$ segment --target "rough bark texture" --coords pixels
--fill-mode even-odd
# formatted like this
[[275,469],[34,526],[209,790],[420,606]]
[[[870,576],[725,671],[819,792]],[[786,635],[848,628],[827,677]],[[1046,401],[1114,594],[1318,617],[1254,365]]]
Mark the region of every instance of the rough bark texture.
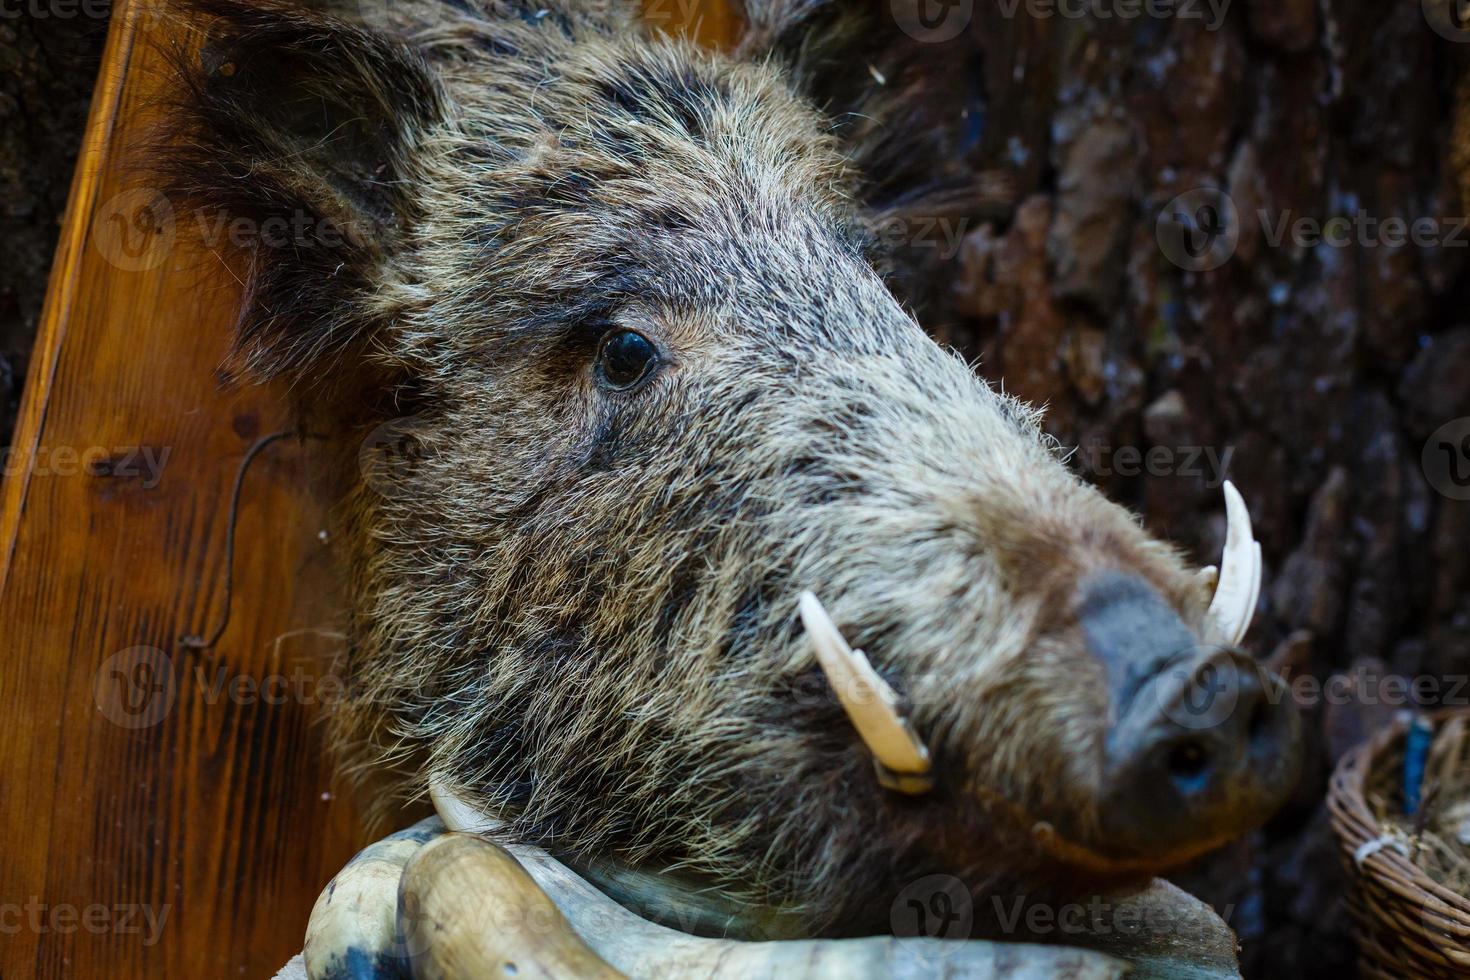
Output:
[[106,5],[98,0],[83,3],[0,4],[0,448],[9,444],[42,301],[107,26]]
[[[1024,398],[1050,406],[1048,425],[1090,476],[1205,563],[1217,560],[1222,541],[1221,470],[1243,489],[1265,552],[1266,578],[1251,645],[1299,678],[1363,671],[1367,680],[1345,704],[1328,704],[1305,688],[1309,762],[1297,799],[1266,831],[1180,879],[1224,909],[1243,940],[1246,969],[1255,976],[1344,977],[1354,957],[1342,895],[1344,885],[1323,808],[1326,778],[1340,754],[1405,703],[1402,693],[1375,683],[1387,673],[1444,680],[1439,699],[1467,704],[1461,684],[1470,664],[1470,505],[1439,491],[1420,459],[1435,430],[1470,413],[1470,319],[1465,316],[1467,233],[1457,172],[1466,173],[1466,128],[1456,126],[1455,90],[1470,46],[1431,30],[1419,0],[1364,4],[1342,0],[1255,0],[1230,5],[1217,30],[1197,19],[1035,16],[1056,6],[981,2],[955,45],[983,66],[984,93],[965,115],[984,124],[964,158],[976,172],[1007,172],[1015,195],[1009,217],[971,228],[954,260],[931,259],[912,296],[933,332],[981,359],[981,371]],[[1208,272],[1182,269],[1159,238],[1158,217],[1226,227],[1199,209],[1210,193],[1169,202],[1202,186],[1225,191],[1235,207],[1238,244],[1223,265]],[[1386,228],[1357,219],[1342,247],[1301,241],[1291,223],[1361,215],[1365,219],[1437,219],[1417,243],[1391,244]],[[1470,421],[1450,435],[1470,472]],[[1108,1],[1093,8],[1139,9]]]
[[[1466,212],[1455,170],[1470,142],[1456,139],[1454,90],[1470,48],[1431,31],[1419,0],[1242,0],[1226,7],[1217,30],[1208,4],[1191,17],[1065,17],[1055,5],[977,1],[965,31],[944,44],[976,66],[950,146],[977,172],[1005,172],[1012,195],[1003,219],[970,227],[953,258],[938,245],[914,293],[933,332],[981,359],[981,370],[1023,397],[1050,405],[1049,426],[1112,496],[1140,508],[1153,528],[1212,562],[1224,536],[1218,482],[1224,465],[1251,502],[1268,572],[1252,645],[1295,673],[1322,679],[1353,670],[1452,679],[1470,673],[1470,505],[1438,492],[1420,460],[1433,432],[1470,412],[1470,317],[1464,316],[1469,233],[1454,219]],[[0,436],[8,437],[106,22],[81,17],[0,19]],[[1322,807],[1326,776],[1338,756],[1393,710],[1391,694],[1370,682],[1345,704],[1307,706],[1310,763],[1297,800],[1264,832],[1182,878],[1223,909],[1243,940],[1248,971],[1259,976],[1343,977],[1352,960],[1340,873]],[[1206,186],[1225,190],[1236,210],[1239,245],[1219,269],[1194,273],[1171,261],[1156,232],[1160,212],[1199,218],[1199,197],[1171,207],[1176,196]],[[1376,220],[1435,217],[1439,241],[1390,245],[1360,221],[1344,247],[1272,240],[1283,222],[1359,215]],[[1442,686],[1463,704],[1468,691]]]

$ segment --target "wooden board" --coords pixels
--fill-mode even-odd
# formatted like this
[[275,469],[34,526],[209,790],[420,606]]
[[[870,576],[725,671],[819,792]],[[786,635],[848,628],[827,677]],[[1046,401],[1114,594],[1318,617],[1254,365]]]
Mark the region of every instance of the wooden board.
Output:
[[[368,837],[349,804],[333,789],[317,726],[322,701],[336,693],[327,665],[340,644],[331,541],[321,539],[325,509],[307,485],[304,446],[282,441],[265,450],[247,474],[239,517],[232,619],[218,646],[199,652],[178,645],[181,634],[210,632],[223,614],[229,494],[241,459],[257,437],[286,426],[280,391],[226,386],[217,375],[239,291],[221,265],[189,247],[196,223],[126,176],[121,162],[149,124],[149,108],[167,77],[153,43],[162,22],[147,0],[117,3],[0,501],[0,719],[6,735],[0,771],[0,977],[268,977],[299,949],[306,917],[321,887]],[[727,43],[736,24],[727,7],[704,0],[649,0],[654,21]]]
[[254,977],[270,975],[300,945],[301,929],[317,892],[365,835],[331,788],[312,702],[337,639],[317,632],[335,626],[329,546],[318,539],[321,509],[304,489],[301,447],[282,442],[263,454],[248,476],[238,530],[235,616],[217,648],[193,653],[175,643],[180,634],[206,631],[222,616],[227,507],[236,468],[253,439],[284,424],[279,392],[222,386],[217,376],[237,295],[232,281],[184,247],[191,223],[149,189],[125,183],[119,155],[146,125],[159,56],[145,36],[158,22],[131,1],[117,9],[58,253],[0,509],[0,619],[8,644],[0,666],[0,713],[9,735],[0,766],[0,823],[6,837],[0,867],[0,973],[5,977]]
[[669,33],[684,34],[707,46],[726,49],[731,48],[737,39],[741,23],[736,6],[729,0],[642,0],[644,16],[648,22]]

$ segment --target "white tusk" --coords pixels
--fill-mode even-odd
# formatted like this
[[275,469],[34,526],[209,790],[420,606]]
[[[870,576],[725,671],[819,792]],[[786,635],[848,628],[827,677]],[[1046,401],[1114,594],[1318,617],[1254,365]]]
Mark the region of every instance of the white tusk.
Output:
[[1232,482],[1226,481],[1223,488],[1226,500],[1227,534],[1217,586],[1208,610],[1208,617],[1229,645],[1238,647],[1248,631],[1258,600],[1262,577],[1262,557],[1259,543],[1254,540],[1247,506]]
[[926,747],[900,712],[898,695],[874,670],[862,651],[851,649],[816,596],[808,591],[801,594],[799,606],[802,622],[811,639],[820,665],[855,729],[873,755],[880,782],[889,789],[912,795],[927,793],[933,786],[930,757]]
[[446,779],[440,776],[431,776],[429,783],[429,796],[436,812],[449,831],[477,834],[490,834],[503,827],[503,822],[491,817],[461,797]]
[[1210,599],[1214,596],[1219,578],[1219,570],[1216,566],[1210,565],[1199,570],[1194,577],[1196,587],[1200,590],[1200,594]]

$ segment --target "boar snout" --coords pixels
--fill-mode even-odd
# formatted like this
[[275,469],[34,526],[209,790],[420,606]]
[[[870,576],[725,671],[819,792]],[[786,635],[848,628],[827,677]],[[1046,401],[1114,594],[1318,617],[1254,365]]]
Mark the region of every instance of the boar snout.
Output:
[[1201,646],[1173,608],[1144,580],[1136,576],[1110,572],[1085,584],[1079,618],[1088,650],[1105,665],[1111,709],[1101,790],[1101,830],[1114,850],[1136,853],[1196,853],[1260,824],[1282,803],[1295,782],[1299,765],[1296,711],[1280,689],[1281,682],[1245,654],[1232,648]]

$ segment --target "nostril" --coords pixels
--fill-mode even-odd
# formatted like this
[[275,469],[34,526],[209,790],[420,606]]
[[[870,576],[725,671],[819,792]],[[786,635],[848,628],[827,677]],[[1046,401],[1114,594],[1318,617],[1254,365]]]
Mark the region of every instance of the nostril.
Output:
[[[1298,733],[1301,725],[1291,702],[1278,700],[1274,680],[1244,656],[1212,649],[1193,659],[1186,659],[1141,681],[1138,692],[1109,729],[1099,789],[1100,829],[1120,852],[1147,855],[1177,851],[1195,853],[1260,824],[1288,795],[1299,771]],[[1207,667],[1214,672],[1209,692],[1196,680]]]
[[1169,774],[1178,789],[1184,794],[1196,794],[1208,783],[1212,764],[1211,754],[1208,749],[1197,741],[1189,740],[1175,745],[1169,751],[1166,763]]

